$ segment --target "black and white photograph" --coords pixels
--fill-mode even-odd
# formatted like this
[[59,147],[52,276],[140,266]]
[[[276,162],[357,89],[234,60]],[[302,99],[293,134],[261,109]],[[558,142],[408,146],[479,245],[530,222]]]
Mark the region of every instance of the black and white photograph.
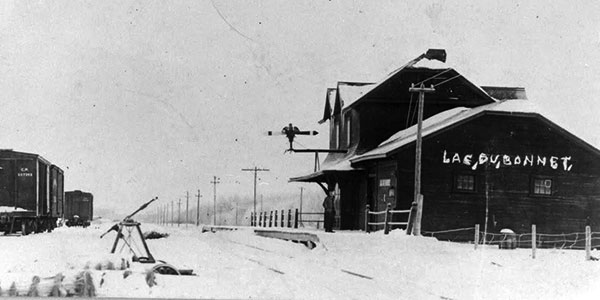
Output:
[[235,0],[79,0],[5,0],[0,6],[0,297],[174,299],[426,299],[451,300],[510,299],[599,299],[600,287],[600,100],[600,2],[493,1]]

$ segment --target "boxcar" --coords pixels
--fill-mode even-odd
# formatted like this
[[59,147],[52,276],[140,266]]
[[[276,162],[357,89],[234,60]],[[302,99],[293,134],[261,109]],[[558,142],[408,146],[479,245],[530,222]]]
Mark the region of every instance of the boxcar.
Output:
[[66,226],[81,226],[85,227],[89,226],[91,221],[93,217],[93,194],[76,190],[74,191],[69,191],[65,193],[65,212],[64,217],[66,220]]
[[62,170],[37,154],[26,153],[9,150],[0,150],[0,229],[6,234],[19,231],[24,235],[33,232],[38,232],[55,229],[58,218],[62,216],[64,208],[64,175]]

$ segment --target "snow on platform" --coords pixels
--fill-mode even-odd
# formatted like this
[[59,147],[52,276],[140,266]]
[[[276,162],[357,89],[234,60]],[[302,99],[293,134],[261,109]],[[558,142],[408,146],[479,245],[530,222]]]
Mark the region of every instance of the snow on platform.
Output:
[[[190,226],[166,227],[142,223],[142,230],[169,233],[167,238],[147,240],[154,257],[182,269],[193,269],[196,276],[178,276],[156,275],[156,286],[148,288],[143,273],[151,266],[132,263],[132,275],[124,279],[122,270],[93,270],[98,296],[107,297],[278,299],[579,299],[595,299],[600,290],[597,283],[600,278],[600,261],[586,261],[584,251],[568,250],[538,249],[534,260],[529,249],[501,250],[496,247],[479,247],[476,251],[472,245],[440,242],[432,238],[408,236],[401,230],[394,230],[388,236],[382,233],[346,232],[325,233],[321,231],[301,230],[317,237],[319,241],[312,250],[301,244],[256,235],[252,227],[239,227],[235,230],[202,233],[201,227]],[[106,222],[85,228],[59,228],[53,232],[17,237],[0,237],[0,287],[4,296],[14,278],[48,277],[61,272],[67,275],[90,266],[106,258],[117,233],[112,232],[102,239],[98,237],[113,224]],[[296,232],[299,230],[270,228],[266,231]]]
[[28,210],[22,208],[11,206],[0,206],[0,213],[15,212],[27,212]]

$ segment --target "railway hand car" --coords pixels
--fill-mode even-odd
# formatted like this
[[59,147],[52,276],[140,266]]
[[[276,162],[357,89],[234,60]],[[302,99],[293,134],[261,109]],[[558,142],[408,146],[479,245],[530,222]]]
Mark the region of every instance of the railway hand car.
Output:
[[10,150],[0,150],[0,230],[8,234],[19,231],[24,235],[34,232],[50,231],[56,227],[57,221],[64,213],[64,171],[38,154],[27,153]]
[[81,226],[85,227],[89,226],[91,221],[93,217],[93,195],[87,192],[83,192],[79,190],[65,192],[65,202],[64,217],[67,226]]

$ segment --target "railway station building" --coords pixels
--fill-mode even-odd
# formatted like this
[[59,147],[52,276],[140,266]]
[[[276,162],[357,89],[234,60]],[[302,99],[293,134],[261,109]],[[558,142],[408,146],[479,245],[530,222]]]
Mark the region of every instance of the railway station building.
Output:
[[425,60],[412,62],[393,72],[380,82],[338,82],[336,87],[327,89],[323,119],[319,123],[330,122],[329,149],[347,149],[346,153],[329,153],[318,171],[290,179],[290,181],[318,183],[325,190],[336,190],[336,229],[352,230],[365,229],[365,208],[368,203],[372,211],[383,211],[389,202],[394,210],[410,209],[414,194],[417,95],[408,91],[412,85],[434,86],[435,92],[425,94],[422,130],[422,169],[421,192],[423,199],[422,231],[437,231],[487,225],[488,232],[497,232],[507,227],[516,233],[529,232],[534,223],[539,233],[559,233],[582,232],[587,224],[597,231],[600,226],[600,151],[588,142],[558,125],[548,113],[527,99],[524,88],[477,86],[452,68]]

